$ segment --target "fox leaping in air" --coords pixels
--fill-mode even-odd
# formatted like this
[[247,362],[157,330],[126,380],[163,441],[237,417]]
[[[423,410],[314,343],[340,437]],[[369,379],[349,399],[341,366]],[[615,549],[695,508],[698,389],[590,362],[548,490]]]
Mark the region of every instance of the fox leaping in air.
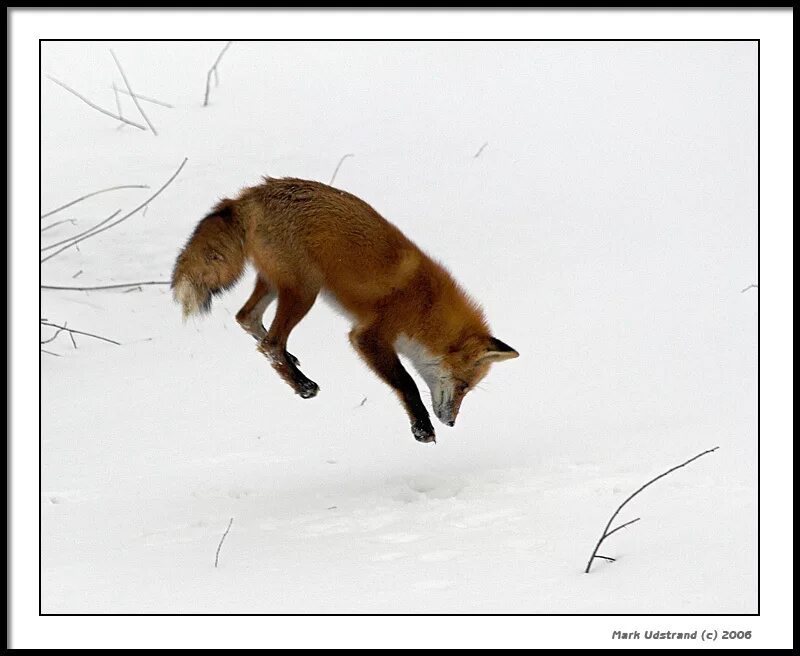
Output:
[[[441,422],[453,427],[465,395],[486,375],[492,363],[518,357],[517,351],[491,335],[481,308],[459,287],[450,274],[369,205],[353,195],[321,183],[292,178],[265,179],[263,184],[243,190],[237,198],[221,200],[199,223],[175,263],[171,286],[185,317],[210,310],[212,297],[235,285],[249,260],[257,271],[254,291],[235,317],[240,325],[259,342],[257,347],[275,370],[302,398],[315,397],[320,387],[299,370],[299,361],[286,350],[289,335],[322,293],[353,319],[350,342],[369,367],[397,392],[410,418],[412,434],[420,442],[435,442],[435,431],[415,383],[397,356],[406,355],[429,387],[434,413]],[[277,310],[268,331],[261,323],[267,305],[277,298]]]

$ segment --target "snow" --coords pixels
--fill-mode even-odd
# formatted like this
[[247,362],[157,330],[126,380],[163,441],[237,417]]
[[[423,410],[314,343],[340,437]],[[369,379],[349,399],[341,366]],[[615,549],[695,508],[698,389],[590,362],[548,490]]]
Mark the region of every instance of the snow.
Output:
[[[345,153],[334,184],[365,199],[437,259],[483,304],[496,335],[522,353],[517,360],[496,364],[480,389],[468,394],[454,429],[436,423],[437,444],[417,443],[396,396],[361,364],[347,341],[348,320],[320,301],[292,335],[290,348],[322,390],[315,399],[301,400],[280,380],[233,317],[251,291],[253,273],[214,304],[211,316],[185,323],[166,286],[90,292],[42,291],[42,317],[122,342],[120,346],[62,333],[42,356],[42,612],[57,613],[754,613],[757,609],[757,295],[757,275],[756,43],[369,43],[235,42],[224,56],[208,107],[202,107],[206,73],[224,42],[44,42],[43,70],[113,111],[114,49],[135,91],[176,105],[173,109],[142,103],[159,136],[117,124],[42,78],[42,213],[97,189],[125,184],[151,185],[98,195],[42,221],[75,219],[44,232],[43,246],[90,227],[117,209],[129,211],[159,187],[189,157],[179,177],[142,213],[42,265],[42,284],[85,285],[168,279],[175,256],[196,223],[218,199],[271,174],[328,180]],[[650,478],[714,445],[721,448],[658,482],[627,506],[618,521],[642,520],[609,538],[600,553],[617,558],[582,572],[601,530],[620,501]],[[126,118],[137,119],[131,98],[121,98]],[[214,566],[216,548],[231,518],[233,523]]]

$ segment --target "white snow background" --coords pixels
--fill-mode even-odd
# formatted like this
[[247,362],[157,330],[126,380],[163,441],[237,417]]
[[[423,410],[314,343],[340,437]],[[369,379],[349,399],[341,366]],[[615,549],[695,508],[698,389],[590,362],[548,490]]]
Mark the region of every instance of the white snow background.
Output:
[[[178,249],[215,201],[269,175],[328,180],[345,153],[334,184],[363,198],[437,259],[483,304],[496,335],[520,351],[520,359],[495,365],[482,387],[468,395],[454,429],[436,423],[437,445],[415,443],[399,400],[358,359],[347,340],[348,323],[320,300],[291,336],[291,349],[322,390],[317,398],[302,401],[281,381],[232,317],[251,291],[253,273],[215,303],[211,316],[184,324],[166,286],[94,292],[42,291],[42,318],[118,340],[121,346],[63,333],[42,353],[42,611],[48,613],[751,613],[757,611],[757,292],[757,260],[756,43],[427,42],[234,42],[222,60],[209,107],[202,106],[207,71],[224,42],[44,42],[41,68],[113,112],[112,82],[124,86],[107,48],[113,47],[135,91],[174,104],[173,109],[142,103],[159,135],[119,126],[42,76],[42,213],[98,188],[143,183],[152,187],[103,193],[41,221],[74,220],[43,232],[43,246],[88,228],[118,209],[127,212],[149,196],[189,157],[179,177],[144,212],[42,264],[42,284],[93,285],[168,279]],[[617,558],[582,570],[610,514],[631,491],[663,471],[714,445],[721,448],[654,484],[627,506],[618,520],[643,519],[609,538],[600,553]],[[125,117],[142,122],[130,98],[122,98]],[[213,565],[220,538],[232,517],[234,522]]]

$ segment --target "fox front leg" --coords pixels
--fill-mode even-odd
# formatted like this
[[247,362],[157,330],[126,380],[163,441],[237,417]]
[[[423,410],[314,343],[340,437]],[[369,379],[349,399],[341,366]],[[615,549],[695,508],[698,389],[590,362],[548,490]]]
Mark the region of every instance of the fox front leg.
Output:
[[435,442],[435,432],[417,387],[413,380],[403,366],[391,345],[374,330],[364,330],[354,329],[350,334],[350,341],[361,356],[374,372],[398,393],[411,421],[411,431],[417,441],[425,443]]

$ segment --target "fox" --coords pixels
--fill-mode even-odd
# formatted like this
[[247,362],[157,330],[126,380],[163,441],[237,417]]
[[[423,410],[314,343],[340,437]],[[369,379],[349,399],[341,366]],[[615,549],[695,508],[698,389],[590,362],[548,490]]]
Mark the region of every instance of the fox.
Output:
[[[518,358],[519,352],[492,335],[483,311],[439,262],[435,261],[366,202],[352,194],[320,182],[289,177],[280,178],[264,177],[262,184],[242,189],[236,198],[222,198],[198,224],[177,257],[170,284],[175,301],[182,307],[183,317],[210,312],[213,297],[234,287],[250,262],[256,273],[254,290],[235,317],[239,325],[257,341],[257,348],[275,371],[303,400],[315,397],[321,388],[300,370],[300,361],[287,350],[289,336],[321,295],[352,321],[348,340],[369,368],[396,392],[409,418],[414,439],[423,443],[436,442],[436,434],[420,392],[398,356],[406,357],[429,388],[434,415],[445,425],[453,427],[466,394],[486,376],[492,363]],[[269,330],[263,326],[263,315],[271,302],[278,301]]]

